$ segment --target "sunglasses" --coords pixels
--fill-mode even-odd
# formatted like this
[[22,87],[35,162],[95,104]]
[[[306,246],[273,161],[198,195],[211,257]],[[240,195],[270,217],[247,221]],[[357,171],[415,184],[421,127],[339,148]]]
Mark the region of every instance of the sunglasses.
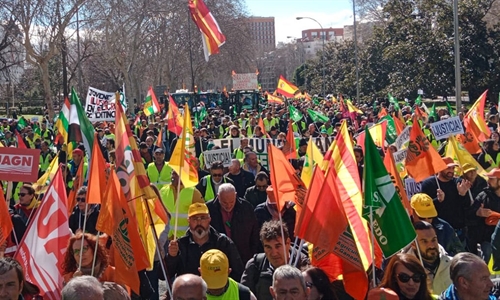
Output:
[[78,197],[76,198],[77,202],[86,202],[86,198],[84,197]]
[[397,273],[397,277],[402,283],[406,283],[409,282],[410,279],[412,279],[414,283],[419,283],[425,278],[425,274],[415,274],[411,276],[405,273],[399,273],[398,275]]
[[266,189],[267,189],[268,185],[256,185],[256,188],[261,190]]
[[[73,250],[74,254],[75,255],[79,255],[81,250],[82,249],[78,248]],[[88,251],[89,247],[90,246],[87,245],[83,246],[83,252],[81,253],[86,253]]]
[[18,196],[23,197],[27,195],[27,193],[18,193]]
[[220,174],[212,174],[212,177],[221,177],[224,175]]

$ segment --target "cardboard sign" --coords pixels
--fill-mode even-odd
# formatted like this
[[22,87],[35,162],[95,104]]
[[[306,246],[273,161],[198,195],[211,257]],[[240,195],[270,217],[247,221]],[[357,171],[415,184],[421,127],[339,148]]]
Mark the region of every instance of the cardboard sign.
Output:
[[205,164],[207,168],[208,169],[209,169],[212,163],[216,161],[221,161],[225,167],[231,166],[231,162],[232,156],[229,148],[224,148],[222,149],[212,150],[203,152]]
[[413,178],[406,178],[405,181],[405,188],[407,195],[408,199],[410,200],[412,196],[416,194],[421,192],[421,184],[420,182],[416,182]]
[[233,90],[257,90],[258,88],[257,74],[255,73],[242,73],[240,74],[234,74],[232,75],[233,83]]
[[0,147],[0,180],[19,182],[28,182],[28,183],[37,181],[38,177],[39,162],[40,156],[40,150],[36,149],[28,149],[5,147]]
[[[116,105],[115,92],[110,92],[102,91],[93,87],[89,87],[86,99],[85,107],[85,111],[88,118],[91,122],[102,121],[114,121],[115,119],[116,110],[115,103]],[[120,102],[125,111],[127,109],[123,94],[120,94]]]
[[404,130],[401,133],[396,139],[395,143],[394,143],[397,149],[400,150],[409,142],[410,135],[410,131],[412,127],[413,126],[406,126]]
[[459,117],[458,116],[450,118],[441,121],[430,124],[431,129],[437,141],[438,140],[445,139],[452,135],[459,134],[463,134],[464,130],[461,122]]

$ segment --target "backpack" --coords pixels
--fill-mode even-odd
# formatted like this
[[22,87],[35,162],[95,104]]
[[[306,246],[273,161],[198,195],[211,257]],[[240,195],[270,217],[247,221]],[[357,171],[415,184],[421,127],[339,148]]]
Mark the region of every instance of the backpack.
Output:
[[238,291],[239,299],[242,300],[250,300],[250,289],[247,287],[243,285],[238,283]]
[[263,269],[266,258],[265,253],[257,253],[259,254],[255,254],[253,258],[254,260],[254,265],[259,272],[254,273],[256,274],[253,279],[254,279],[255,285],[259,280],[260,276],[260,271],[264,270]]

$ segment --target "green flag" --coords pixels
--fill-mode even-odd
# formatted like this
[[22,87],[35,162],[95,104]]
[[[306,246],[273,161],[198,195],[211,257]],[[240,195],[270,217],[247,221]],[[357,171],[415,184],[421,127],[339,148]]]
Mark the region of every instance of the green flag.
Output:
[[[90,158],[94,140],[94,128],[88,118],[77,95],[76,91],[72,88],[70,100],[70,116],[69,125],[70,123],[69,141],[74,142],[81,142],[84,146],[88,157],[90,162]],[[89,171],[87,175],[90,173]]]
[[24,117],[20,117],[19,121],[18,119],[17,128],[19,130],[21,130],[25,128],[27,124],[25,119]]
[[313,97],[312,100],[315,106],[316,105],[320,105],[320,103],[318,99],[318,97]]
[[447,108],[448,111],[451,117],[452,117],[456,116],[455,112],[454,112],[452,107],[448,101],[445,101]]
[[237,116],[238,115],[236,105],[235,103],[233,106],[233,116]]
[[198,110],[195,111],[194,122],[195,128],[200,128],[200,123]]
[[199,120],[200,122],[205,119],[207,115],[207,111],[205,106],[202,106],[199,114]]
[[368,128],[365,128],[365,134],[364,183],[365,187],[364,196],[363,216],[370,222],[376,239],[385,257],[389,257],[396,253],[411,243],[416,237],[416,233],[408,215],[397,192],[394,184],[384,165],[376,146],[373,141]]
[[311,109],[307,109],[307,111],[309,115],[314,122],[322,122],[324,123],[328,121],[329,119],[328,117],[319,112],[317,112]]
[[399,111],[400,109],[399,103],[397,99],[390,94],[392,93],[388,93],[389,102],[393,104],[396,111]]
[[421,97],[421,95],[418,95],[417,99],[415,100],[415,104],[419,106],[420,106],[422,102]]
[[297,122],[301,120],[303,117],[302,113],[293,106],[291,104],[289,107],[290,118],[294,121]]
[[386,115],[380,119],[378,123],[383,122],[381,121],[387,120],[386,135],[386,140],[388,144],[393,144],[396,140],[397,136],[397,132],[395,124],[393,119],[390,115]]
[[433,117],[434,118],[434,122],[438,121],[438,116],[435,106],[435,102],[432,107],[430,112],[429,117]]

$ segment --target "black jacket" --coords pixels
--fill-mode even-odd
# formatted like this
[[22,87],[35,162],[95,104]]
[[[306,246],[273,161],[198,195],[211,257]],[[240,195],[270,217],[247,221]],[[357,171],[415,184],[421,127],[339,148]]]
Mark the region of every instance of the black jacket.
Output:
[[258,190],[255,186],[252,186],[247,189],[245,194],[244,196],[245,200],[252,204],[255,209],[259,204],[266,202],[267,198],[267,193],[264,191],[262,192]]
[[[287,226],[290,239],[293,241],[294,237],[294,229],[296,217],[296,210],[292,207],[287,208],[283,208],[286,210],[282,216],[282,220]],[[259,232],[264,222],[272,220],[272,216],[267,207],[265,202],[260,204],[256,207],[254,211],[258,222],[259,227]]]
[[[240,255],[242,262],[246,263],[254,254],[258,253],[260,243],[259,236],[259,231],[257,220],[254,213],[252,205],[243,199],[237,199],[233,211],[232,218],[230,222],[231,238],[236,246]],[[211,226],[221,233],[226,233],[221,210],[222,209],[218,198],[206,203],[211,217]]]
[[[99,214],[100,207],[97,204],[92,210],[89,205],[88,212],[89,210],[89,215],[85,224],[85,228],[84,232],[96,235],[97,233],[96,225]],[[83,228],[84,220],[84,216],[76,206],[69,218],[69,226],[73,233],[76,234],[76,231]]]
[[233,175],[230,173],[225,174],[225,177],[227,177],[233,180],[238,196],[238,197],[243,198],[245,195],[247,189],[255,184],[253,173],[240,169],[240,173],[237,175]]
[[200,246],[193,241],[190,230],[186,231],[186,235],[178,239],[179,252],[177,256],[173,257],[168,254],[168,244],[165,245],[166,261],[167,269],[171,277],[189,273],[193,274],[200,275],[198,269],[200,265],[200,259],[203,253],[211,249],[217,249],[225,253],[229,261],[229,265],[232,270],[230,277],[239,282],[243,271],[243,264],[235,244],[226,236],[219,233],[212,227],[210,227],[209,239],[204,245]]

